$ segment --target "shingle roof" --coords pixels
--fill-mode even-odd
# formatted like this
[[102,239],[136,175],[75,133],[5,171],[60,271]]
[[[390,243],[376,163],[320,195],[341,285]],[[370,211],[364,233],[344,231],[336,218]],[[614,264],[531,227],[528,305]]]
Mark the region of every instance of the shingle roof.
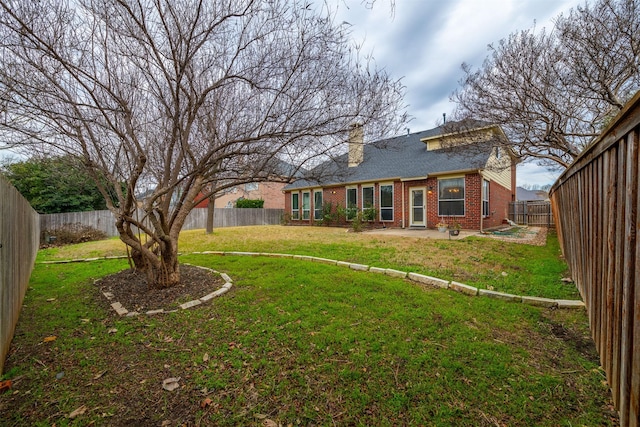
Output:
[[516,187],[516,200],[521,201],[527,201],[546,200],[549,198],[547,192],[542,190],[529,190],[522,187]]
[[471,144],[469,149],[462,150],[458,149],[453,150],[443,149],[427,151],[426,144],[420,140],[443,133],[440,127],[428,130],[392,138],[364,145],[364,161],[357,166],[349,168],[347,165],[348,155],[344,154],[334,160],[326,162],[311,171],[309,176],[314,178],[300,179],[285,187],[286,190],[316,186],[325,186],[357,182],[415,178],[447,172],[484,168],[494,145],[485,141],[481,144]]

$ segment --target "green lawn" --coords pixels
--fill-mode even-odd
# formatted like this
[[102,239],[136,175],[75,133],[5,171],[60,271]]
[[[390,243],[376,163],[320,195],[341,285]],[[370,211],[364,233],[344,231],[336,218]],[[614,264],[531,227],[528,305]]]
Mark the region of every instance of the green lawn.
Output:
[[[516,294],[561,299],[580,299],[575,286],[560,281],[568,275],[566,263],[562,260],[556,233],[549,233],[547,246],[534,246],[476,237],[459,240],[439,240],[375,235],[364,233],[347,233],[344,228],[262,226],[256,227],[218,228],[213,235],[207,235],[201,230],[183,231],[180,243],[180,252],[185,253],[208,251],[231,251],[276,252],[314,256],[424,274],[448,280],[454,280],[480,288]],[[117,238],[112,240],[44,250],[39,253],[38,261],[125,254],[124,247]]]
[[[425,288],[412,283],[382,275],[294,259],[184,254],[182,261],[228,273],[235,281],[231,292],[206,304],[169,314],[131,318],[119,317],[105,307],[92,280],[127,267],[126,261],[114,260],[36,266],[3,377],[15,379],[14,389],[0,396],[3,425],[162,425],[286,425],[583,426],[617,425],[606,383],[589,335],[585,310],[550,310],[485,298],[469,297],[446,290]],[[535,281],[542,294],[551,295],[562,287],[536,276],[561,277],[564,272],[553,237],[546,248],[523,248],[480,238],[467,241],[399,241],[323,228],[281,227],[218,229],[213,237],[200,232],[184,232],[181,251],[222,250],[297,253],[427,273],[448,279],[468,275],[467,284],[476,284],[493,277],[492,287]],[[114,240],[40,252],[39,260],[115,254],[122,250]],[[161,390],[162,379],[180,376],[180,387],[172,392]],[[69,418],[74,409],[83,408],[82,414]],[[55,341],[43,342],[47,336],[56,336]]]

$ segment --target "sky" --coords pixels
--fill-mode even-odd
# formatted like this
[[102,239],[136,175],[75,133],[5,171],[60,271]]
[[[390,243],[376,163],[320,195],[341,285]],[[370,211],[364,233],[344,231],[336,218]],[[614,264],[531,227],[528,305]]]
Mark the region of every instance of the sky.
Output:
[[[576,6],[584,4],[583,0],[374,0],[371,7],[371,0],[337,0],[336,21],[350,23],[354,41],[362,44],[364,53],[372,54],[378,67],[387,70],[394,78],[401,78],[406,88],[405,101],[408,105],[408,114],[414,118],[408,125],[412,132],[430,129],[441,124],[444,112],[449,118],[456,104],[449,101],[450,96],[458,87],[463,74],[461,64],[466,63],[477,69],[488,55],[487,45],[498,42],[512,33],[534,27],[552,29],[554,18]],[[544,185],[553,183],[559,174],[532,164],[517,165],[517,185],[528,184]]]
[[[349,22],[355,42],[362,44],[364,53],[372,54],[379,68],[383,68],[396,78],[401,78],[406,88],[405,101],[408,105],[408,113],[413,119],[408,125],[412,132],[430,129],[441,123],[444,112],[449,118],[456,104],[449,101],[450,96],[459,86],[459,82],[463,75],[461,68],[463,61],[477,69],[488,54],[487,46],[507,37],[511,33],[533,27],[550,29],[553,25],[553,18],[584,2],[584,0],[333,0],[315,0],[336,10],[336,22]],[[532,164],[517,165],[517,185],[534,184],[542,185],[552,183],[560,173],[552,172]],[[0,159],[8,153],[0,151]]]

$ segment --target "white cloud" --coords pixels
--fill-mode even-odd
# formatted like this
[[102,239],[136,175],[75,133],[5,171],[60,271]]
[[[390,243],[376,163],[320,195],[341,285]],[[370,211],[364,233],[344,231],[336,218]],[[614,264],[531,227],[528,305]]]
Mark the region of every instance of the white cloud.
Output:
[[[386,69],[396,78],[403,77],[403,82],[406,87],[406,101],[409,105],[409,114],[415,118],[408,126],[414,131],[432,128],[445,112],[449,117],[455,106],[448,98],[456,90],[463,75],[460,65],[464,62],[478,68],[488,53],[487,46],[504,38],[514,32],[531,28],[534,24],[539,28],[553,26],[552,19],[562,12],[583,3],[583,0],[454,0],[377,0],[370,9],[360,0],[338,0],[337,22],[347,21],[352,24],[353,38],[359,42],[364,42],[363,49],[364,53],[373,53],[378,67]],[[518,178],[533,184],[544,184],[552,182],[547,171],[535,165],[518,166]]]

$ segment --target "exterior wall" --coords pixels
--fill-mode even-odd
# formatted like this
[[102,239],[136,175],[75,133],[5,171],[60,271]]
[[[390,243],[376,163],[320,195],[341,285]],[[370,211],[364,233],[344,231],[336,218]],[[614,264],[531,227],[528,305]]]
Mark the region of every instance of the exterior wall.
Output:
[[515,176],[515,166],[512,162],[511,158],[503,148],[497,148],[501,150],[501,156],[499,160],[493,153],[487,163],[487,167],[483,172],[484,177],[492,181],[495,181],[508,190],[515,190],[515,181],[511,179]]
[[514,199],[514,192],[493,181],[490,181],[490,187],[489,208],[490,216],[483,219],[483,228],[490,228],[500,226],[504,220],[508,218],[509,205]]
[[[494,181],[490,180],[489,216],[481,219],[482,211],[482,186],[483,176],[479,173],[465,174],[465,215],[452,217],[438,215],[438,177],[403,182],[399,181],[392,182],[394,187],[394,208],[393,221],[380,222],[380,185],[387,185],[391,181],[385,181],[327,188],[323,189],[323,203],[329,202],[336,206],[346,207],[346,188],[356,187],[358,192],[358,208],[362,209],[362,187],[374,184],[374,197],[375,207],[378,211],[378,216],[372,225],[398,228],[410,226],[411,203],[410,198],[410,189],[414,187],[420,187],[425,189],[426,221],[426,228],[435,228],[436,224],[440,222],[451,224],[455,222],[459,223],[463,229],[475,230],[498,226],[507,217],[509,204],[513,199],[513,192]],[[300,194],[300,218],[302,214],[302,193],[308,191],[310,195],[311,218],[307,220],[291,220],[292,224],[312,225],[318,222],[313,220],[314,201],[313,192],[319,188],[294,190]],[[285,212],[291,213],[291,191],[287,191],[285,195]],[[449,176],[440,176],[441,179]]]
[[[229,190],[215,199],[215,208],[235,207],[235,201],[242,197],[246,199],[260,199],[264,200],[264,209],[285,209],[283,189],[286,184],[273,182],[261,182],[255,184],[259,187],[255,190],[246,191],[246,185],[240,185],[231,190]],[[204,200],[195,207],[200,208],[204,208],[208,206],[208,200]]]

